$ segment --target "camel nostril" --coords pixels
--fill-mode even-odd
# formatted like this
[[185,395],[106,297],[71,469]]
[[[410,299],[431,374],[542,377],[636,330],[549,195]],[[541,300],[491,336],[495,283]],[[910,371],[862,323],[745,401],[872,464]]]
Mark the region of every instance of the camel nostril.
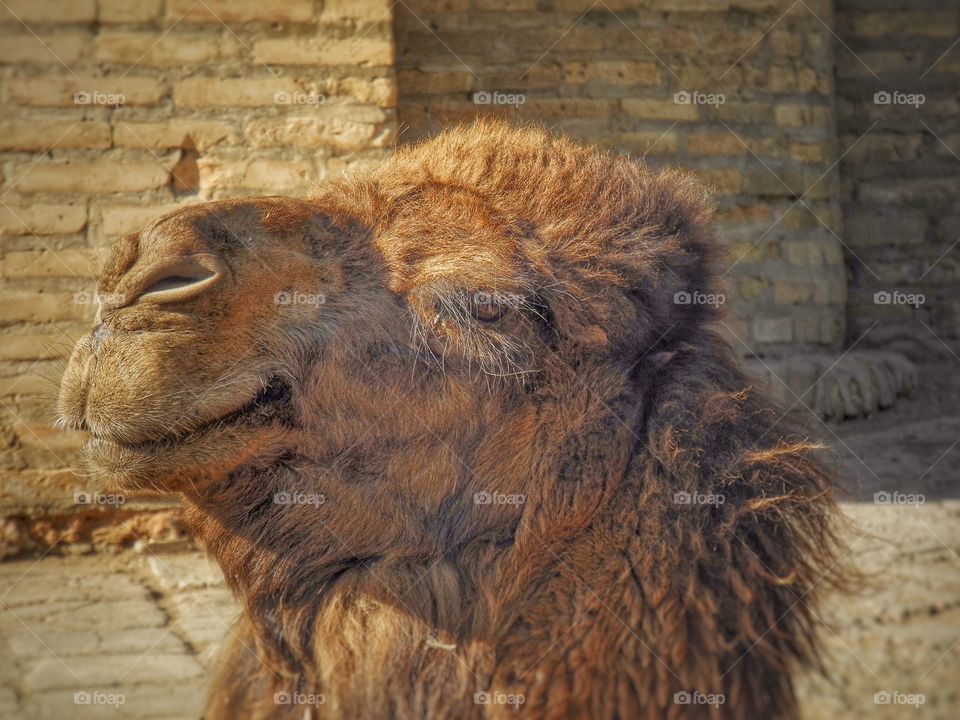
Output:
[[127,303],[143,300],[165,303],[183,302],[199,295],[220,281],[226,273],[226,266],[218,256],[207,253],[199,253],[191,255],[165,258],[147,268],[129,281],[130,291],[127,295]]

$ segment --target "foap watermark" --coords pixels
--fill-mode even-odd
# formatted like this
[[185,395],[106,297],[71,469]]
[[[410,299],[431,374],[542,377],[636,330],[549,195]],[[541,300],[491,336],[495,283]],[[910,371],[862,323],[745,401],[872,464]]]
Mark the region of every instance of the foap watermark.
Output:
[[309,105],[317,106],[325,104],[326,100],[326,95],[319,93],[310,93],[299,91],[290,92],[280,91],[273,94],[273,101],[275,105]]
[[476,505],[520,505],[526,502],[526,496],[522,494],[510,494],[495,492],[482,491],[474,494],[473,498]]
[[909,305],[916,308],[925,303],[925,295],[922,293],[906,293],[895,290],[893,291],[879,291],[874,294],[874,304],[881,305]]
[[517,309],[523,307],[525,300],[524,296],[518,293],[495,291],[476,291],[471,294],[472,303],[479,305],[493,305]]
[[289,291],[285,290],[276,293],[274,296],[274,303],[278,305],[311,305],[316,306],[326,303],[325,295],[321,293],[305,293],[297,291]]
[[925,495],[921,493],[904,493],[896,491],[879,491],[874,494],[874,504],[879,505],[910,505],[919,506],[925,503]]
[[125,704],[126,699],[124,694],[120,693],[107,693],[96,691],[79,691],[74,693],[73,698],[74,705],[105,705],[112,706],[116,708]]
[[124,94],[120,93],[107,93],[99,91],[89,91],[81,90],[74,93],[73,100],[74,104],[79,105],[118,106],[124,105],[126,100]]
[[479,91],[472,94],[472,100],[474,104],[483,105],[509,105],[517,108],[525,103],[526,98],[525,94],[519,93],[505,93],[497,91]]
[[717,493],[705,493],[681,491],[674,493],[673,498],[674,504],[681,505],[707,505],[720,506],[725,503],[725,495]]
[[326,503],[325,494],[315,493],[307,493],[295,491],[282,491],[274,494],[273,499],[274,504],[283,505],[311,505],[318,507]]
[[707,705],[717,707],[725,703],[725,695],[718,693],[702,693],[698,691],[679,691],[674,694],[673,699],[674,704],[679,705]]
[[109,494],[92,491],[82,490],[74,491],[74,503],[77,505],[96,505],[103,506],[108,505],[121,506],[125,504],[125,496],[121,494]]
[[690,292],[686,291],[679,291],[674,294],[674,304],[683,305],[709,305],[717,307],[726,303],[725,295],[720,293],[705,293],[697,291]]
[[73,303],[83,305],[90,305],[94,304],[101,305],[105,304],[116,305],[121,305],[125,303],[125,294],[113,292],[107,293],[100,293],[88,291],[80,291],[73,294]]
[[325,703],[325,696],[321,694],[306,693],[296,692],[279,691],[273,694],[274,705],[320,705]]
[[925,704],[925,695],[920,693],[905,693],[897,691],[882,691],[874,693],[873,699],[874,705],[909,705],[917,708],[921,705]]
[[907,105],[916,108],[925,103],[925,95],[921,93],[905,93],[898,91],[879,91],[874,94],[873,102],[877,105]]
[[690,91],[682,90],[675,93],[673,97],[673,103],[680,105],[710,105],[717,107],[726,103],[725,95],[721,93],[707,93],[697,90]]
[[485,705],[508,705],[517,708],[525,703],[525,697],[523,694],[511,693],[505,693],[498,691],[479,691],[474,694],[474,703]]

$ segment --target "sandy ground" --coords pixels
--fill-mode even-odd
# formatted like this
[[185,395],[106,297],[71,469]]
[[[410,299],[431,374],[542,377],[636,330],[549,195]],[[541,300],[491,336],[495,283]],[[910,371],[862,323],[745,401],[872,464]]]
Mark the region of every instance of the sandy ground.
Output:
[[[849,496],[843,506],[852,522],[847,530],[852,561],[871,576],[871,585],[851,597],[829,597],[822,613],[829,676],[801,679],[802,705],[806,719],[844,720],[858,718],[960,718],[957,678],[960,661],[960,421],[960,365],[959,361],[922,368],[923,389],[894,409],[866,420],[819,427],[824,440],[836,449],[833,461],[848,480]],[[199,718],[202,708],[205,671],[236,609],[216,570],[198,553],[158,555],[127,552],[115,556],[49,557],[0,564],[0,718]]]

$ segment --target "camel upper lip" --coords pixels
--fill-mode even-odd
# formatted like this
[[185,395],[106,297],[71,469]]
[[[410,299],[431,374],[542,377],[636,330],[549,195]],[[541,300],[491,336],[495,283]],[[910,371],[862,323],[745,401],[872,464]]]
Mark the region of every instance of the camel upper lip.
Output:
[[273,377],[265,384],[262,390],[248,402],[229,412],[206,420],[187,431],[163,434],[140,442],[129,442],[107,435],[92,435],[91,442],[112,444],[130,450],[153,450],[163,446],[175,446],[187,441],[190,437],[210,432],[219,428],[244,422],[252,426],[261,425],[276,419],[287,420],[282,408],[288,405],[292,390],[288,382],[278,377]]

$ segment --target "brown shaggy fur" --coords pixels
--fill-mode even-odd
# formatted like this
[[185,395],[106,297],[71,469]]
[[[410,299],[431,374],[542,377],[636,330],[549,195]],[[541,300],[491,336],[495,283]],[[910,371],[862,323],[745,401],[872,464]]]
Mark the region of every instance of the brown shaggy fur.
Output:
[[[104,302],[96,329],[79,343],[63,382],[60,410],[64,424],[91,429],[90,468],[105,485],[181,496],[193,527],[245,610],[224,651],[207,718],[302,718],[304,705],[274,702],[277,692],[300,692],[315,717],[400,718],[769,718],[795,715],[793,675],[816,661],[816,590],[834,577],[831,481],[808,440],[747,381],[728,347],[710,328],[712,306],[674,302],[677,291],[716,292],[708,202],[698,184],[678,171],[651,172],[630,158],[604,154],[537,130],[480,123],[398,152],[376,172],[324,185],[309,199],[266,198],[205,204],[175,213],[118,245],[100,283]],[[722,705],[678,704],[676,692],[724,695]],[[722,496],[723,504],[681,504],[676,493]],[[283,292],[303,294],[290,303],[274,301]]]

